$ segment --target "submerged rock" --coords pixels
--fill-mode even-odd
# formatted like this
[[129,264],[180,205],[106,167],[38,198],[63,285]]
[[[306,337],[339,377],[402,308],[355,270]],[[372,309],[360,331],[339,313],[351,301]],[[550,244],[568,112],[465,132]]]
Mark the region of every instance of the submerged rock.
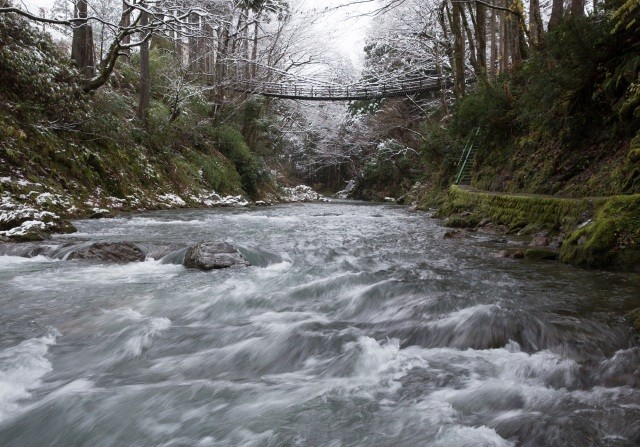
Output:
[[444,233],[443,238],[446,239],[459,239],[468,236],[468,232],[464,230],[452,229],[454,230],[449,230]]
[[194,245],[188,248],[185,254],[183,265],[188,268],[193,268],[206,271],[215,269],[234,268],[245,267],[251,265],[237,249],[230,244],[223,242],[205,242]]
[[120,263],[137,262],[145,261],[146,255],[142,249],[134,244],[129,242],[99,242],[86,247],[74,251],[66,258],[72,260],[77,259]]
[[495,257],[500,258],[509,258],[511,257],[511,253],[507,250],[502,250],[494,254]]

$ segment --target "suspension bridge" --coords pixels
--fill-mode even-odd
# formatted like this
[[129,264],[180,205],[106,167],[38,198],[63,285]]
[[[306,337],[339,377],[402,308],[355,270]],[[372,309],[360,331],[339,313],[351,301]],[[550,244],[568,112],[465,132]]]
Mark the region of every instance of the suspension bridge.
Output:
[[296,81],[266,82],[254,80],[238,81],[233,85],[233,90],[240,93],[253,94],[276,98],[311,101],[342,101],[373,100],[387,98],[409,96],[424,93],[433,93],[452,86],[452,81],[431,77],[402,80],[393,80],[389,83],[383,82],[362,82],[344,85],[308,79],[309,80],[297,79]]

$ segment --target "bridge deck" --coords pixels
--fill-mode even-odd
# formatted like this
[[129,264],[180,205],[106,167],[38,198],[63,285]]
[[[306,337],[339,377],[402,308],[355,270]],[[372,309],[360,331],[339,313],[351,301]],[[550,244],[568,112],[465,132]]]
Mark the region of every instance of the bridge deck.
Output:
[[399,97],[423,93],[427,93],[439,91],[444,87],[451,87],[451,82],[435,80],[431,78],[424,78],[392,85],[380,84],[364,84],[347,86],[327,85],[309,85],[250,82],[241,83],[234,86],[233,90],[241,93],[254,94],[270,97],[285,99],[292,99],[310,101],[342,101],[371,100],[394,97]]

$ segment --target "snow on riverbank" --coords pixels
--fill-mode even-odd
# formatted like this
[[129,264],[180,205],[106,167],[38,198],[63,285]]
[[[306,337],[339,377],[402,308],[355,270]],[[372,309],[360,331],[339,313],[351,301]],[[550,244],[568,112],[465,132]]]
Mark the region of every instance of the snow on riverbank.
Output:
[[326,202],[331,201],[306,185],[281,188],[278,193],[270,195],[253,203],[242,195],[234,195],[223,196],[211,190],[193,190],[180,193],[168,191],[158,191],[154,194],[147,191],[137,191],[123,198],[109,196],[98,187],[89,196],[75,197],[71,192],[54,190],[41,183],[34,183],[23,178],[9,177],[2,177],[0,181],[2,188],[0,199],[0,241],[10,241],[15,242],[41,240],[48,238],[51,233],[76,231],[73,225],[65,219],[78,218],[95,218],[112,217],[113,213],[125,211],[141,211],[155,209],[173,209],[177,208],[270,206],[279,203],[312,202]]

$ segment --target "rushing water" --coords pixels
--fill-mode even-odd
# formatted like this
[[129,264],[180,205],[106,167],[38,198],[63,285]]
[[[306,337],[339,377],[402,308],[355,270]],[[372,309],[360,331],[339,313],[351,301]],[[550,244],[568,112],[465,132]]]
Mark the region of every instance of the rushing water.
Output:
[[131,241],[159,256],[203,240],[225,240],[234,244],[261,266],[205,273],[154,260],[122,265],[0,255],[0,446],[631,446],[640,444],[640,349],[621,313],[639,304],[639,276],[588,271],[552,263],[496,259],[491,238],[478,235],[469,240],[445,240],[437,221],[399,207],[342,203],[275,207],[255,210],[219,210],[162,212],[105,220],[77,222],[79,234],[57,238],[49,244],[51,253],[61,253],[60,244],[82,241]]

